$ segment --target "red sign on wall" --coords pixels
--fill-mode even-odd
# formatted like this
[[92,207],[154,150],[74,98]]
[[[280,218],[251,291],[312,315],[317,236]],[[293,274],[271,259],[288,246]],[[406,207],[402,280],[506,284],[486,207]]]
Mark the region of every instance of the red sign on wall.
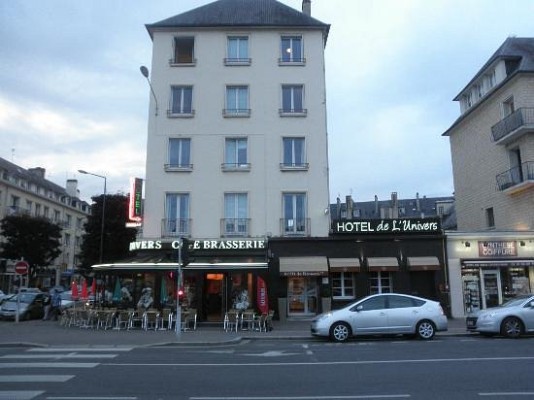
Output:
[[15,265],[15,271],[16,273],[21,275],[25,275],[28,273],[29,265],[26,261],[18,261]]

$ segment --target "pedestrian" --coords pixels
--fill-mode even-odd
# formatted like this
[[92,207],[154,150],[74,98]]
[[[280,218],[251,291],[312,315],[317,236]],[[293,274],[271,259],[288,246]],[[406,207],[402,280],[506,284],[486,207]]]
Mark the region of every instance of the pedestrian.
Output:
[[60,293],[56,290],[54,290],[51,301],[51,310],[53,319],[56,321],[58,320],[58,317],[61,313],[61,298]]
[[43,321],[48,320],[50,316],[51,304],[51,300],[50,293],[46,293],[45,292],[43,301],[44,315],[42,319]]

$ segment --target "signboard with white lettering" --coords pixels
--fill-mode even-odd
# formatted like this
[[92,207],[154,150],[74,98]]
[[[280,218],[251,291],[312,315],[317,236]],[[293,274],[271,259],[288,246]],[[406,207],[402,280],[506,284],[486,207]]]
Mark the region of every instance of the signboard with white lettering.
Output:
[[[190,240],[188,240],[188,250],[262,250],[266,249],[266,239],[237,239],[197,240]],[[131,242],[129,246],[129,251],[144,250],[151,250],[170,249],[177,250],[180,246],[180,241],[178,240],[173,241],[153,240],[143,240],[141,241]]]
[[488,257],[497,258],[502,257],[517,256],[517,249],[515,241],[479,241],[478,243],[479,257]]
[[332,233],[337,234],[367,235],[388,234],[442,234],[440,219],[436,218],[421,218],[419,219],[369,219],[347,220],[334,220],[332,224]]
[[129,220],[131,221],[140,222],[142,219],[142,194],[143,180],[140,178],[130,178],[130,188],[129,211]]

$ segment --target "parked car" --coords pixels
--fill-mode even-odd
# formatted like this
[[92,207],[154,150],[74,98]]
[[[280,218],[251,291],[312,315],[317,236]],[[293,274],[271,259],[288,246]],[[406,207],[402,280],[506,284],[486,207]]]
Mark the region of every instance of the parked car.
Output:
[[368,296],[340,309],[321,314],[314,318],[311,325],[311,335],[316,336],[324,336],[338,342],[343,342],[354,336],[363,335],[379,335],[402,334],[414,336],[424,340],[432,339],[437,331],[446,331],[448,327],[447,319],[439,302],[410,295],[390,293]]
[[27,320],[37,318],[42,318],[44,314],[44,309],[43,302],[45,294],[41,292],[25,292],[14,295],[5,301],[0,306],[0,318],[5,319],[15,319],[17,312],[17,302],[19,307],[19,320]]
[[518,296],[500,305],[502,306],[485,309],[473,314],[468,315],[466,319],[466,326],[469,331],[474,331],[486,336],[500,335],[511,338],[516,338],[528,333],[534,333],[534,294],[527,294]]
[[78,307],[82,307],[85,305],[91,305],[94,301],[94,296],[90,296],[84,300],[79,297],[75,299],[73,299],[71,290],[60,293],[61,303],[61,307],[60,305],[61,310],[69,308]]

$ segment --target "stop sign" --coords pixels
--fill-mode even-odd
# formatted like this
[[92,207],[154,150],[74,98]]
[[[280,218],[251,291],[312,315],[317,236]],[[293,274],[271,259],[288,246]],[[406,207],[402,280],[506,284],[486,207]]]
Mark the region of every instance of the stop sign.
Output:
[[29,264],[25,261],[18,261],[15,265],[15,271],[17,274],[26,275],[28,272]]

